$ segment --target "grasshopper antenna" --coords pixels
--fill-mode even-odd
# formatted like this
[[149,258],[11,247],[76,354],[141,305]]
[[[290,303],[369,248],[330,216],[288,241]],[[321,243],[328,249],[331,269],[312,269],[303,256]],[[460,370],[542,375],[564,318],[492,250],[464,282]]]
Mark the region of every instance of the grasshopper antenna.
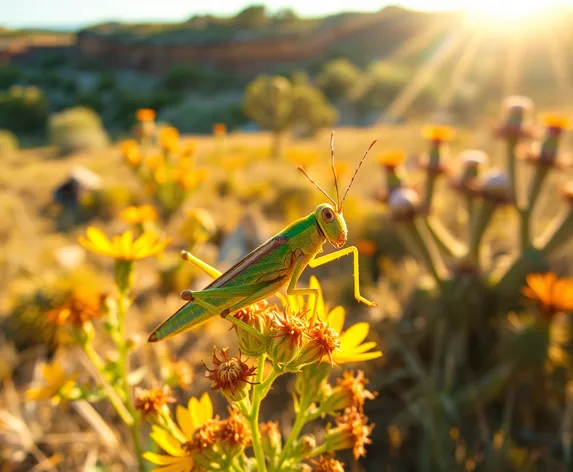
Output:
[[332,170],[334,178],[334,184],[335,186],[337,199],[336,210],[339,214],[342,210],[342,207],[340,199],[337,176],[335,165],[334,154],[334,136],[335,132],[331,130],[330,140],[331,162]]
[[374,140],[366,151],[364,155],[360,161],[356,169],[347,189],[342,199],[342,201],[340,205],[340,211],[342,211],[342,206],[351,187],[359,170],[363,163],[369,152],[377,141],[378,140]]
[[297,165],[297,169],[303,173],[311,183],[315,185],[328,199],[336,208],[337,204],[328,194],[327,194],[325,190],[316,183],[306,172],[303,167],[299,165],[298,167]]

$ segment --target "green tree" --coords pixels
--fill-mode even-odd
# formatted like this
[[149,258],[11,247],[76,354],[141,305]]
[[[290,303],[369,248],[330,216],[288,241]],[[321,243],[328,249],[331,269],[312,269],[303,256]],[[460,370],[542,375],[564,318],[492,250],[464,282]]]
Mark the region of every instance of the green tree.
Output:
[[337,118],[336,110],[329,104],[322,93],[300,75],[296,75],[294,84],[284,77],[261,75],[247,86],[245,92],[243,106],[246,116],[258,123],[263,128],[269,130],[273,133],[273,155],[278,156],[280,153],[282,137],[286,131],[296,125],[300,126],[308,133],[313,133],[322,127],[333,125]]
[[318,85],[330,100],[338,101],[342,99],[347,98],[350,92],[356,85],[359,81],[361,77],[361,72],[359,68],[355,66],[352,62],[345,58],[334,59],[326,63],[317,78]]
[[384,61],[380,61],[370,66],[364,74],[362,78],[351,93],[351,99],[357,106],[360,111],[366,112],[382,110],[387,107],[396,96],[408,83],[412,75],[409,70],[400,66]]
[[48,113],[48,103],[45,95],[40,88],[32,86],[13,86],[5,92],[0,92],[0,127],[16,132],[33,132],[42,129],[45,125]]
[[269,19],[265,5],[252,5],[247,7],[237,14],[233,19],[233,23],[237,28],[248,29],[257,29],[266,25]]

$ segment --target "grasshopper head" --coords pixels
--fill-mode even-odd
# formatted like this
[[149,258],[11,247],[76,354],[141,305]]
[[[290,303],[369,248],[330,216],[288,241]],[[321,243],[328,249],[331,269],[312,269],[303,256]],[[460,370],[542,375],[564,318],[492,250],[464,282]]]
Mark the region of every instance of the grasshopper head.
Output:
[[327,203],[325,203],[320,205],[316,208],[315,215],[318,225],[327,240],[334,246],[338,248],[342,247],[346,244],[347,238],[347,227],[341,211],[337,212],[333,206]]

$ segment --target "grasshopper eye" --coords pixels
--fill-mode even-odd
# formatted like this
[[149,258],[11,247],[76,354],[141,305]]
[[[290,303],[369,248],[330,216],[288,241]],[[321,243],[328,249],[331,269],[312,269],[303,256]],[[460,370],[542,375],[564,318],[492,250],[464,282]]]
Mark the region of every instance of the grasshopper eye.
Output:
[[329,223],[333,221],[334,219],[334,215],[333,211],[329,208],[324,208],[322,212],[322,214],[323,220],[327,223]]

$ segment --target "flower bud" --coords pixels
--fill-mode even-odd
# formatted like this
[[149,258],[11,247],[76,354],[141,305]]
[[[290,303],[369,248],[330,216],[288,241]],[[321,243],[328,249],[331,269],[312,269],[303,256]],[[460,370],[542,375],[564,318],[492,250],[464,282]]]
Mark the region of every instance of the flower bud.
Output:
[[353,449],[353,454],[356,459],[366,455],[365,445],[373,443],[369,437],[373,429],[374,425],[367,425],[368,418],[358,411],[354,406],[345,410],[343,414],[335,419],[337,426],[328,430],[325,437],[325,444],[327,452],[334,452],[338,450]]
[[417,193],[413,189],[405,188],[398,188],[391,194],[388,203],[393,219],[408,219],[413,217],[419,210],[420,199]]
[[453,188],[464,193],[474,193],[476,185],[476,180],[481,169],[488,163],[489,159],[488,155],[483,151],[471,149],[462,152],[459,156],[459,158],[462,164],[462,171],[460,175],[452,181]]
[[529,138],[533,136],[533,132],[531,127],[528,122],[533,110],[533,102],[528,97],[520,96],[510,96],[505,99],[502,106],[505,114],[501,125],[496,130],[496,136],[513,140],[525,138]]
[[262,442],[262,446],[266,456],[272,460],[273,457],[279,456],[282,450],[282,437],[278,426],[278,422],[274,421],[269,421],[265,423],[259,425]]
[[193,432],[190,440],[181,446],[184,451],[191,455],[198,469],[212,470],[212,464],[220,464],[224,462],[224,454],[219,445],[222,423],[218,417],[217,417],[196,428]]
[[[270,330],[271,325],[271,321],[274,316],[272,313],[273,309],[270,308],[268,302],[263,301],[247,307],[235,313],[234,316],[254,328],[259,332],[266,335]],[[237,334],[237,338],[241,351],[246,355],[252,357],[257,357],[266,351],[267,347],[266,343],[259,338],[254,336],[251,332],[234,325]]]
[[248,378],[255,375],[256,367],[250,367],[241,360],[241,351],[238,357],[230,357],[228,353],[229,348],[225,348],[218,352],[215,348],[212,359],[216,368],[212,369],[205,367],[209,373],[205,377],[212,381],[212,389],[221,391],[230,402],[238,402],[246,398],[250,390],[252,382]]
[[308,325],[305,313],[301,312],[287,315],[286,309],[281,315],[278,311],[272,321],[271,331],[272,333],[268,354],[276,369],[284,369],[294,360],[298,358],[300,351],[308,336],[307,329]]
[[305,457],[309,455],[312,450],[316,447],[316,438],[312,435],[304,435],[297,440],[294,444],[292,450],[292,457],[296,458]]
[[508,177],[505,172],[495,169],[491,169],[485,174],[480,187],[481,194],[486,199],[491,200],[497,203],[508,203],[511,199],[511,185]]
[[322,394],[323,388],[324,385],[329,373],[330,367],[327,363],[322,363],[318,365],[309,365],[302,368],[300,373],[295,377],[295,389],[298,394],[302,396],[307,395],[311,395],[318,401],[322,400],[320,398],[316,398],[316,396]]

